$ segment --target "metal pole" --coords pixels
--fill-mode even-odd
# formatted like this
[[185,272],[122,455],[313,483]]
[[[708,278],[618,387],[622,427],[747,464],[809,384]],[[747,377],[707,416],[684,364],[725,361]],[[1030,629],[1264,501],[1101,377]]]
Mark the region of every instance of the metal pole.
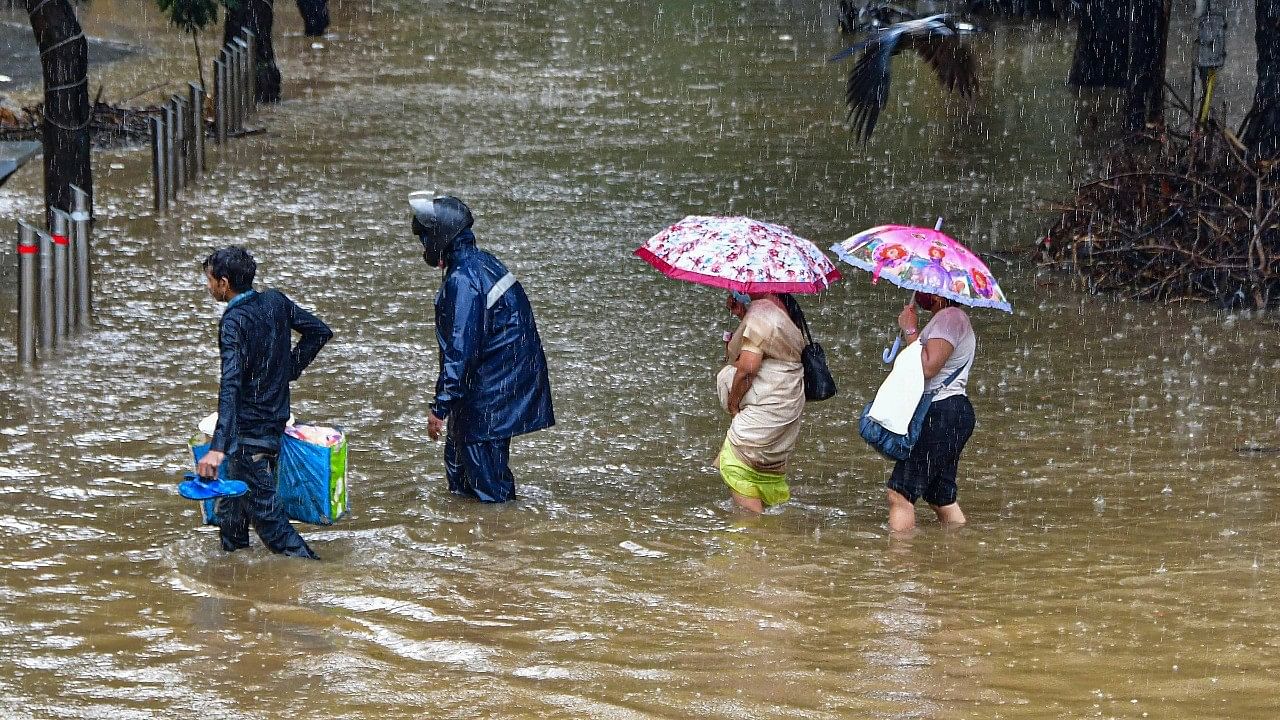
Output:
[[248,49],[249,65],[250,67],[248,81],[251,113],[256,114],[257,110],[256,87],[257,71],[257,57],[256,53],[257,45],[256,34],[247,28],[242,28],[242,32],[245,38]]
[[192,111],[190,120],[191,150],[189,156],[191,171],[190,175],[193,183],[198,182],[205,171],[204,155],[205,149],[204,100],[204,90],[202,86],[194,82],[189,82],[189,100]]
[[220,145],[225,144],[227,138],[226,87],[226,75],[225,50],[214,63],[214,93],[215,109],[214,113],[215,125],[215,140]]
[[230,61],[228,70],[229,100],[229,125],[232,132],[238,132],[240,128],[240,88],[242,77],[242,59],[239,52],[239,48],[233,42],[229,42],[226,46]]
[[244,39],[237,37],[232,41],[238,46],[242,61],[241,90],[241,122],[242,128],[250,115],[253,102],[250,92],[250,79],[253,74],[253,64],[248,44]]
[[184,190],[187,184],[187,147],[186,118],[185,99],[175,94],[170,101],[174,114],[174,133],[175,193]]
[[158,116],[149,118],[151,134],[154,207],[157,214],[165,214],[168,206],[165,184],[165,166],[163,150],[164,146],[164,120]]
[[69,296],[68,240],[66,233],[67,216],[56,209],[52,214],[53,220],[52,236],[54,255],[54,297],[53,302],[54,310],[55,332],[59,344],[63,343],[69,334],[67,301]]
[[229,134],[234,134],[238,129],[237,116],[238,101],[237,97],[239,80],[239,63],[238,54],[233,44],[228,43],[225,48],[227,55],[227,70],[226,77],[228,101],[227,106],[227,121]]
[[48,351],[52,350],[56,344],[54,300],[54,258],[52,237],[47,234],[39,232],[24,223],[20,226],[35,234],[39,249],[39,284],[38,288],[39,302],[40,343],[43,350]]
[[18,362],[24,365],[33,365],[36,358],[36,267],[39,249],[34,228],[19,221],[18,243],[17,248],[19,264],[19,281]]
[[165,178],[166,182],[166,198],[171,201],[175,200],[177,195],[176,164],[174,145],[176,126],[176,110],[170,101],[163,106],[163,111],[165,127],[164,138],[164,148],[166,168]]
[[77,324],[82,328],[88,328],[92,323],[92,286],[91,247],[90,235],[91,231],[90,199],[88,193],[74,185],[69,185],[73,195],[73,211],[71,215],[72,225],[73,261],[76,271],[76,287],[78,295],[76,306],[78,313]]
[[[71,334],[76,328],[78,317],[75,306],[77,292],[75,287],[74,250],[72,245],[71,230],[72,225],[69,213],[57,208],[52,208],[52,226],[50,230],[56,245],[62,244],[63,248],[64,278],[65,278],[63,294],[61,298],[62,309],[66,317],[65,323],[66,333]],[[55,254],[59,251],[55,247]]]
[[241,114],[239,114],[239,128],[244,129],[244,121],[248,116],[248,47],[244,46],[244,41],[237,37],[236,40],[232,40],[233,44],[236,44],[236,52],[241,60],[241,77],[237,78],[239,83],[239,99],[241,99]]

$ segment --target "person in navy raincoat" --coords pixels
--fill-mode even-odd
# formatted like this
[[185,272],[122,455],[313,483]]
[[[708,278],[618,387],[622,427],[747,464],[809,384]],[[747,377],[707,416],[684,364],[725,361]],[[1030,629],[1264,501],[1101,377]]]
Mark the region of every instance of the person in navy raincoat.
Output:
[[499,260],[476,246],[471,211],[459,198],[418,192],[408,198],[414,214],[412,225],[423,246],[423,259],[429,266],[443,268],[446,276],[435,300],[436,335],[439,348],[439,369],[427,433],[435,441],[446,427],[445,468],[450,491],[486,502],[503,502],[515,498],[515,481],[509,466],[510,438],[552,426],[554,419],[547,364],[530,303],[521,285]]
[[[264,544],[274,552],[297,557],[319,559],[289,522],[277,497],[276,467],[281,440],[290,411],[290,382],[298,378],[333,335],[327,325],[277,290],[255,291],[252,287],[257,264],[243,247],[231,246],[213,252],[202,264],[211,296],[228,305],[218,325],[221,368],[217,423],[208,452],[198,462],[198,474],[213,479],[225,457],[230,477],[248,483],[249,494],[217,501],[222,549],[232,551],[249,547],[249,527],[251,523]],[[294,331],[301,335],[296,345],[291,344]]]

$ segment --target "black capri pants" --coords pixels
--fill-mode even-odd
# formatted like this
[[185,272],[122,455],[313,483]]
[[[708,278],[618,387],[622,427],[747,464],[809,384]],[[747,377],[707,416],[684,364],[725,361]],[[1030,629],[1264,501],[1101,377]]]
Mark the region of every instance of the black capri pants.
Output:
[[944,506],[955,503],[957,499],[956,479],[960,454],[975,428],[976,416],[972,405],[966,395],[956,395],[932,403],[927,413],[920,437],[908,458],[896,463],[886,486],[902,495],[913,504],[922,497],[931,505]]

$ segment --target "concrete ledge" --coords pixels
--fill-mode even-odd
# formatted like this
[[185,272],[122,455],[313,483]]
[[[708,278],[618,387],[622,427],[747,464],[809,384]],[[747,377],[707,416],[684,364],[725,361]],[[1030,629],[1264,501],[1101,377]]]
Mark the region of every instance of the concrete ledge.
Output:
[[41,151],[41,143],[33,141],[0,141],[0,185],[3,185],[10,175]]

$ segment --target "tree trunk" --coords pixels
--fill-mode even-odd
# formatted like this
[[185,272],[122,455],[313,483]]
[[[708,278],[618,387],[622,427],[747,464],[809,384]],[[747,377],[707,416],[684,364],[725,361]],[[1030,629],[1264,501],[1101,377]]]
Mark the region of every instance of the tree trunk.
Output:
[[242,28],[246,28],[255,33],[256,56],[254,60],[256,75],[256,98],[259,103],[272,103],[279,102],[281,98],[281,75],[275,61],[272,40],[273,18],[273,0],[242,0],[233,7],[228,7],[224,27],[224,44],[229,43],[241,35]]
[[1076,47],[1068,82],[1076,87],[1125,87],[1128,79],[1129,49],[1130,0],[1085,0],[1080,14]]
[[1130,131],[1137,132],[1148,126],[1164,127],[1164,90],[1169,20],[1172,0],[1133,0],[1133,19],[1130,26],[1129,53],[1128,102],[1127,126]]
[[970,0],[967,7],[967,12],[974,13],[1007,14],[1007,15],[1056,19],[1066,17],[1069,13],[1069,0]]
[[46,213],[51,218],[51,210],[55,207],[68,212],[72,210],[71,184],[77,185],[92,197],[93,190],[91,166],[89,125],[91,114],[87,78],[87,43],[69,0],[23,0],[40,54],[44,88],[43,126],[42,130]]
[[297,5],[301,16],[304,22],[304,31],[306,36],[313,37],[323,36],[330,24],[329,10],[327,4],[327,0],[297,0]]
[[1246,117],[1242,133],[1242,141],[1257,158],[1272,159],[1280,155],[1280,0],[1257,0],[1256,12],[1257,80],[1253,105]]

